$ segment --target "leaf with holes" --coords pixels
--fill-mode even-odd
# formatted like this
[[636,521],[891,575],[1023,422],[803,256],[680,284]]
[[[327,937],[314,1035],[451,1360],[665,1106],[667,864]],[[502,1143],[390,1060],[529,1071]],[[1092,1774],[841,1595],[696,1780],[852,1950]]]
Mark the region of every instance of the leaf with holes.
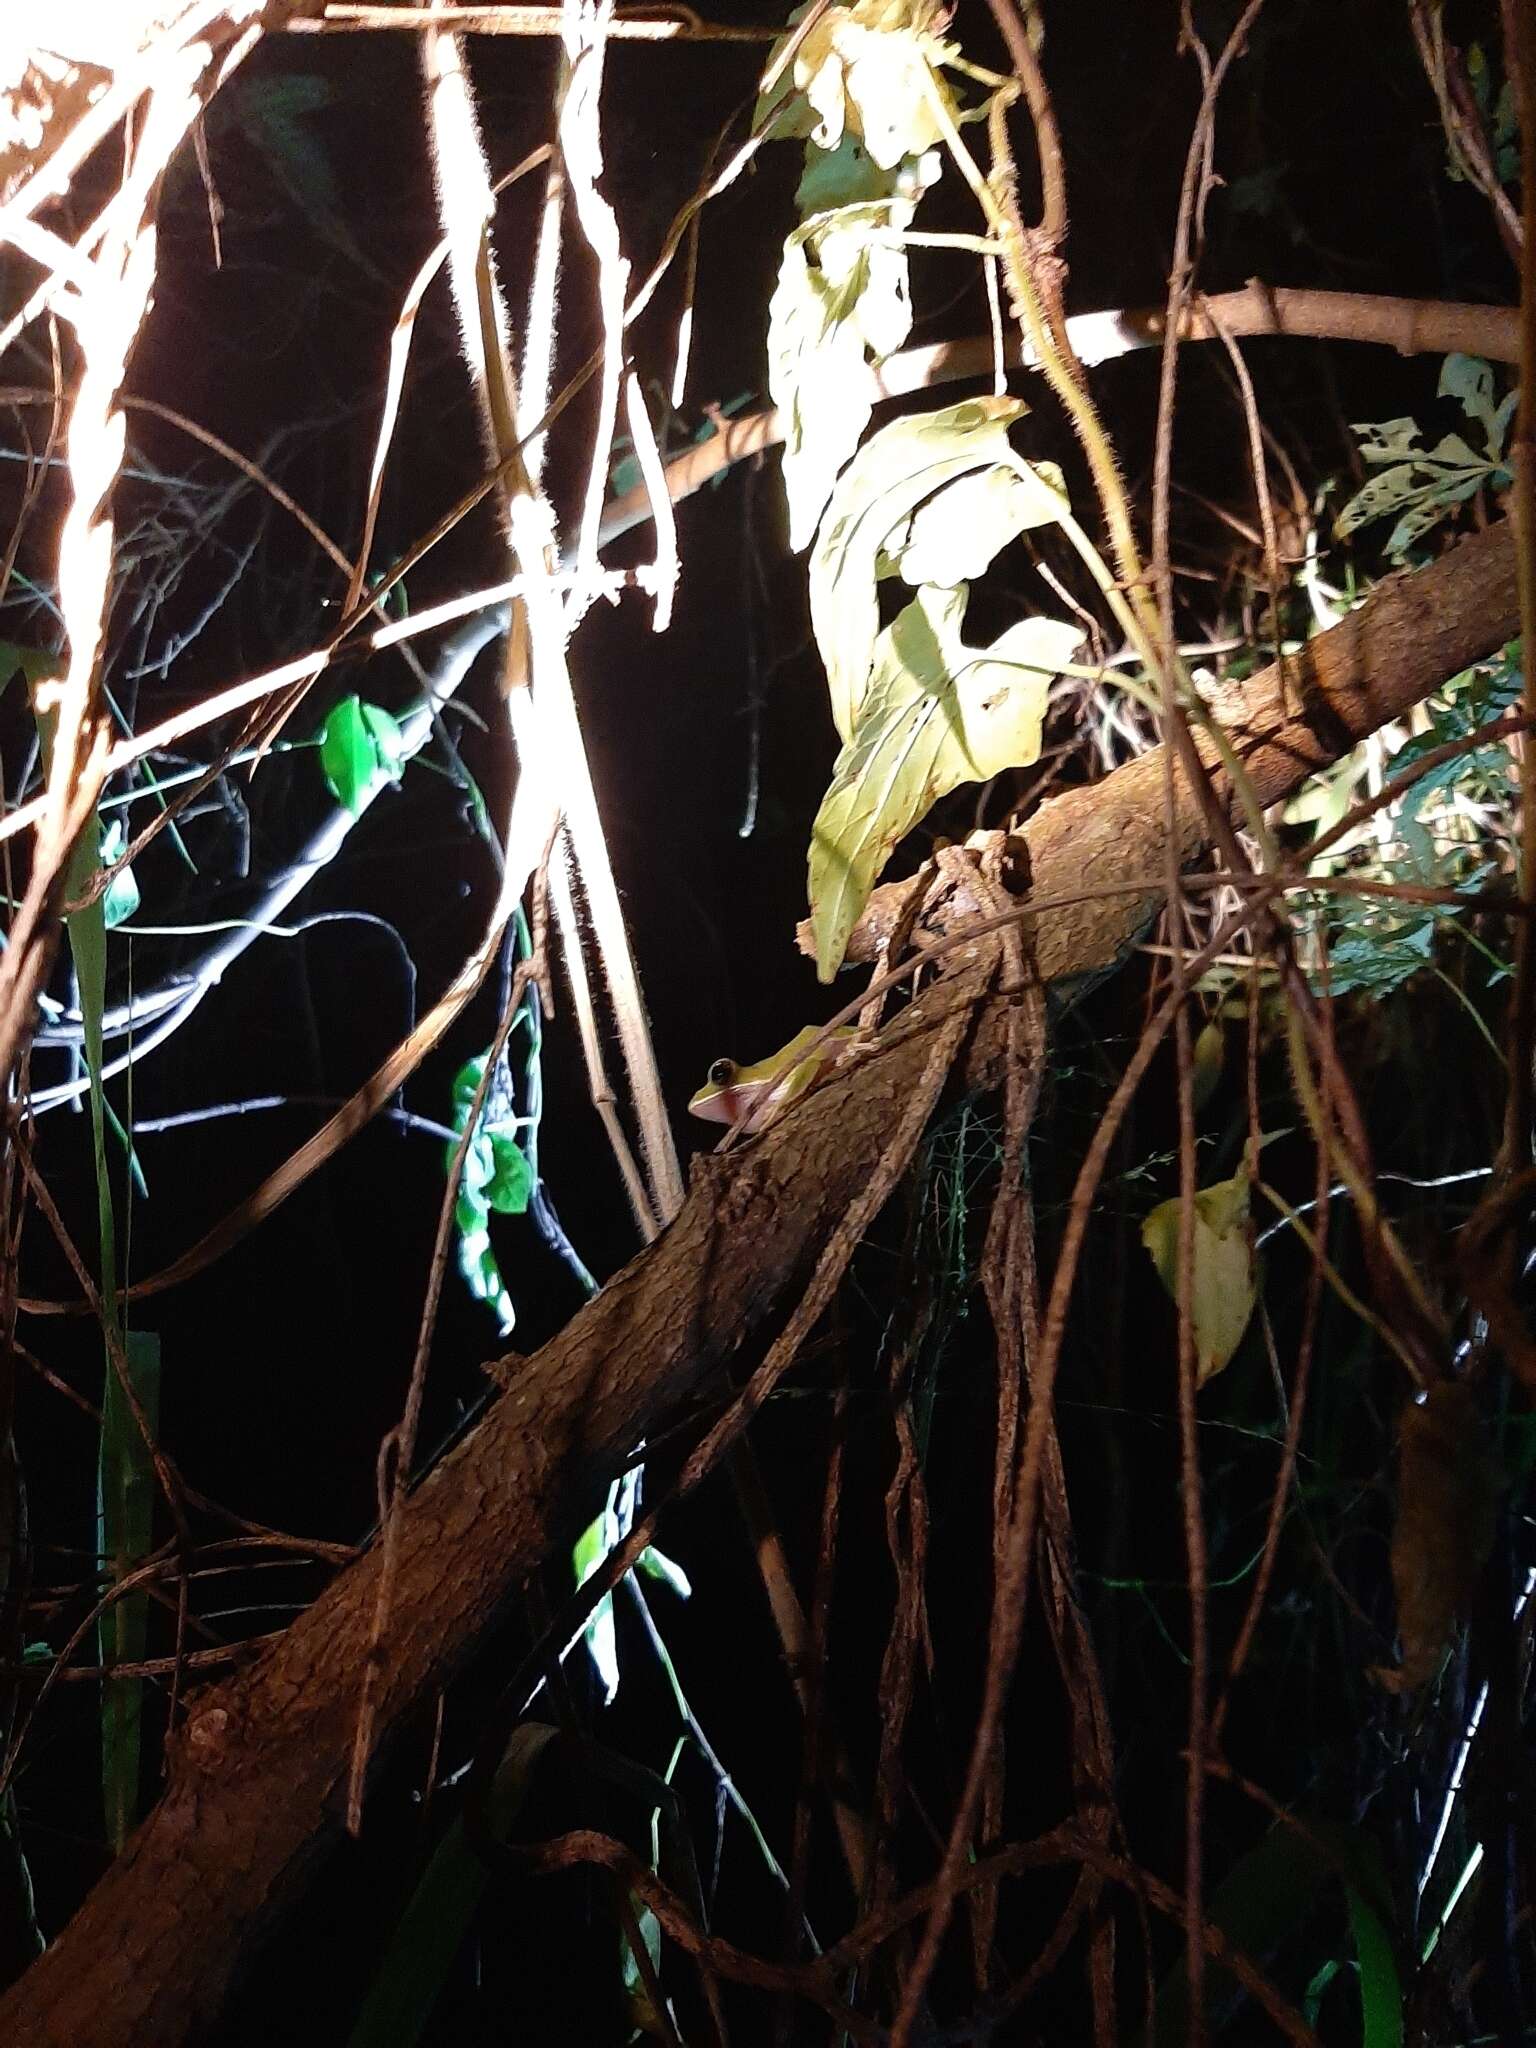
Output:
[[1020,622],[983,651],[966,646],[961,635],[967,592],[924,588],[878,638],[869,687],[814,824],[808,867],[811,915],[820,979],[830,981],[842,962],[849,934],[893,848],[943,794],[958,786],[1037,760],[1050,680],[1075,653],[1083,636],[1077,627],[1037,616]]
[[980,576],[1003,547],[1029,528],[1053,522],[1068,505],[1060,467],[1049,462],[1015,467],[1000,464],[954,480],[917,508],[900,534],[889,537],[885,550],[907,585],[957,588]]
[[1335,520],[1335,536],[1345,538],[1366,524],[1396,514],[1396,523],[1383,549],[1389,559],[1400,562],[1421,538],[1485,485],[1501,489],[1511,480],[1503,449],[1516,401],[1515,393],[1495,404],[1493,369],[1483,360],[1453,353],[1443,361],[1437,396],[1456,400],[1484,447],[1480,454],[1462,434],[1446,434],[1430,450],[1419,447],[1419,427],[1410,417],[1354,426],[1362,460],[1378,470],[1342,508]]
[[1060,519],[1067,508],[1056,470],[1027,464],[1008,444],[1008,427],[1027,409],[1017,400],[985,398],[891,422],[861,447],[835,485],[808,563],[812,627],[826,669],[833,720],[845,745],[851,737],[868,683],[879,631],[878,578],[896,572],[903,554],[911,547],[914,513],[961,480],[999,467],[1021,480],[1022,491],[986,492],[950,508],[967,531],[946,548],[936,548],[932,529],[924,523],[917,544],[931,556],[937,551],[947,572],[962,553],[968,565],[985,564],[1019,531]]
[[[933,70],[953,53],[936,32],[948,12],[935,0],[852,0],[826,8],[801,38],[792,61],[768,95],[759,98],[753,128],[777,138],[809,136],[822,150],[835,151],[846,133],[860,138],[875,164],[886,170],[937,145],[944,138],[934,103]],[[779,43],[767,64],[770,75],[785,44]],[[808,9],[790,17],[792,30]]]
[[911,220],[911,202],[887,200],[845,206],[815,217],[789,236],[769,312],[769,387],[784,429],[783,473],[790,507],[790,545],[797,550],[808,544],[842,466],[857,446],[873,408],[869,368],[903,345],[912,323],[905,250],[892,240]]

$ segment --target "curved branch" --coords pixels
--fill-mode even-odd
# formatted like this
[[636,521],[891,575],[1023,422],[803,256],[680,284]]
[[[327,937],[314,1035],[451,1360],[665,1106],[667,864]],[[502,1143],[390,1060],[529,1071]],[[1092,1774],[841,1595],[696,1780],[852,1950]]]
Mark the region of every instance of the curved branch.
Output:
[[[1402,353],[1461,351],[1511,363],[1519,360],[1518,309],[1290,289],[1272,290],[1255,279],[1242,291],[1199,302],[1183,321],[1181,339],[1201,340],[1227,335],[1334,338],[1392,346]],[[113,1037],[184,1001],[190,987],[211,985],[274,923],[307,883],[340,851],[357,817],[340,807],[318,827],[305,849],[276,875],[241,927],[177,975],[175,982],[145,990],[106,1015],[103,1031]],[[988,335],[904,351],[870,373],[877,397],[884,400],[992,372],[994,347]],[[685,452],[666,467],[668,495],[681,503],[728,467],[781,441],[777,414],[771,411],[729,421],[719,433]],[[1161,344],[1166,323],[1161,308],[1079,314],[1066,322],[1078,359],[1090,365]],[[438,707],[452,695],[478,652],[505,627],[508,606],[500,598],[444,643],[431,675],[431,702]],[[606,506],[598,536],[603,546],[647,521],[654,511],[648,486],[643,484]],[[431,724],[414,716],[404,729],[406,759],[424,743]],[[84,1080],[39,1093],[39,1107],[83,1092]],[[1014,368],[1023,367],[1016,339],[1007,358]],[[43,397],[29,392],[2,396]]]

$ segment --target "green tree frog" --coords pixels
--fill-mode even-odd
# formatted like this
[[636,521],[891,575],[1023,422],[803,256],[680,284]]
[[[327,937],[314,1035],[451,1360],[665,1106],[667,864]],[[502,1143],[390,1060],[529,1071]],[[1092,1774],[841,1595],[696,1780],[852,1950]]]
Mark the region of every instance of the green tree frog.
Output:
[[[806,1027],[771,1057],[753,1065],[741,1065],[726,1057],[713,1062],[704,1085],[691,1097],[688,1107],[693,1116],[728,1125],[740,1124],[747,1133],[761,1130],[779,1108],[809,1088],[816,1079],[839,1060],[856,1032],[843,1026],[822,1039],[820,1026]],[[821,1043],[808,1053],[804,1049],[820,1037]]]

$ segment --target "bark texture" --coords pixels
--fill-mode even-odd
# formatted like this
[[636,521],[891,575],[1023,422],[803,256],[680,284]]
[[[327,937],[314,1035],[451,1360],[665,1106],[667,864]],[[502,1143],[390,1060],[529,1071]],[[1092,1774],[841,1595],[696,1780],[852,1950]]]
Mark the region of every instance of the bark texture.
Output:
[[[879,1053],[839,1073],[762,1137],[700,1171],[679,1220],[534,1358],[517,1362],[509,1389],[409,1500],[377,1721],[382,1738],[451,1677],[496,1625],[511,1594],[570,1529],[580,1500],[757,1331],[786,1314],[829,1232],[870,1176],[930,1051],[932,1025],[955,1001],[939,981],[902,1018]],[[20,2048],[174,2048],[213,2021],[237,1968],[336,1833],[377,1580],[377,1553],[364,1554],[245,1674],[196,1696],[173,1758],[168,1792],[61,1936],[0,2003],[0,2040]],[[1469,539],[1428,570],[1384,583],[1360,611],[1288,664],[1285,679],[1266,670],[1220,706],[1266,803],[1516,631],[1514,547],[1499,527]],[[1026,830],[1039,900],[1147,876],[1147,892],[1076,903],[1040,914],[1035,947],[1042,970],[1055,980],[1100,973],[1113,963],[1147,919],[1166,842],[1162,757],[1155,753],[1045,808]],[[1000,1078],[1006,1034],[1001,1005],[980,1010],[966,1060],[966,1085],[986,1088]],[[1186,856],[1202,839],[1196,801],[1182,790],[1172,828]]]

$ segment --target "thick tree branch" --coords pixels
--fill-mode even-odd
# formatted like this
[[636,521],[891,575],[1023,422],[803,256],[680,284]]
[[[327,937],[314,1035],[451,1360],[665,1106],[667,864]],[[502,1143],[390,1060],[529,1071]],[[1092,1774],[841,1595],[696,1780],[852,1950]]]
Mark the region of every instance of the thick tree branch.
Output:
[[[879,1054],[839,1072],[759,1139],[699,1173],[678,1221],[533,1359],[513,1363],[509,1390],[412,1496],[404,1512],[392,1627],[379,1694],[379,1730],[395,1728],[473,1655],[524,1578],[568,1539],[594,1488],[764,1326],[784,1319],[823,1242],[873,1170],[931,1051],[932,1031],[953,997],[940,981],[897,1024]],[[378,1557],[370,1551],[239,1678],[198,1696],[176,1747],[168,1792],[60,1938],[0,2003],[0,2039],[33,2048],[172,2048],[214,2017],[237,1967],[334,1837],[374,1599]],[[1431,568],[1384,583],[1359,611],[1286,664],[1229,693],[1221,707],[1263,800],[1272,801],[1470,662],[1497,649],[1517,628],[1514,549],[1503,526],[1469,538]],[[1036,900],[1062,898],[1134,875],[1161,876],[1163,764],[1156,752],[1048,806],[1028,825]],[[1083,901],[1039,916],[1036,956],[1052,980],[1104,972],[1140,929],[1153,896]],[[1001,1073],[1007,1029],[1001,1004],[981,1015],[967,1058],[967,1086],[994,1086]],[[1183,855],[1200,843],[1197,809],[1185,791],[1174,828]]]
[[[1363,606],[1284,661],[1207,697],[1263,806],[1282,800],[1307,776],[1341,758],[1364,736],[1401,715],[1453,675],[1519,632],[1516,555],[1508,522],[1466,538],[1437,563],[1383,580]],[[1050,802],[1019,830],[1030,852],[1035,898],[1078,898],[1039,918],[1036,951],[1041,974],[1052,983],[1102,975],[1142,929],[1160,898],[1166,840],[1163,750],[1156,747],[1095,785],[1075,789]],[[848,943],[850,965],[878,958],[911,886],[896,882],[876,888]],[[1199,802],[1180,776],[1176,828],[1180,858],[1188,861],[1204,840]],[[990,899],[960,889],[944,907],[949,920],[985,915]],[[1200,751],[1238,823],[1241,817],[1209,738],[1199,738]],[[1142,877],[1148,878],[1145,894],[1094,896]],[[799,931],[800,949],[814,955],[806,924]]]

